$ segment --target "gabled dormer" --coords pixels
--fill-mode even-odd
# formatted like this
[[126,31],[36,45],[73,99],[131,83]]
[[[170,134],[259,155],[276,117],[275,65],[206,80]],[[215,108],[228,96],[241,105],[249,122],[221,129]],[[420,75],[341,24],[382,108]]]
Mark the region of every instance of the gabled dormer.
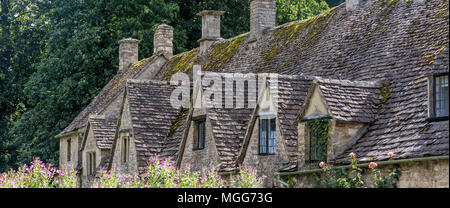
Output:
[[376,118],[378,106],[381,104],[381,92],[382,84],[375,82],[370,82],[338,80],[315,78],[313,84],[301,109],[300,114],[297,120],[298,124],[298,137],[300,157],[299,163],[303,166],[310,164],[315,166],[322,161],[333,163],[334,159],[355,143],[361,136],[367,132],[368,127]]

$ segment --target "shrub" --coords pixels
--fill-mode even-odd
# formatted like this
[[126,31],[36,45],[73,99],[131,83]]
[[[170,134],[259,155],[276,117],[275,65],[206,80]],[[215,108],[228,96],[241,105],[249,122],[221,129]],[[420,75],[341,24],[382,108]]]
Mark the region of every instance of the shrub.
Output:
[[[357,166],[357,159],[355,153],[350,153],[348,156],[352,158],[350,174],[346,169],[339,169],[331,170],[323,161],[319,165],[323,170],[323,174],[319,175],[318,180],[315,186],[319,188],[368,188],[368,183],[363,180],[362,173],[362,169]],[[381,172],[377,168],[377,163],[371,162],[368,166],[373,175],[373,182],[372,186],[376,188],[395,188],[398,177],[398,172],[393,170],[386,176],[382,176]],[[392,159],[394,153],[388,153],[389,157]]]
[[5,188],[75,188],[77,185],[77,176],[73,168],[67,168],[67,170],[58,170],[54,168],[53,164],[46,164],[39,160],[39,158],[35,158],[30,166],[24,165],[16,170],[11,170],[8,172],[0,175],[0,187]]

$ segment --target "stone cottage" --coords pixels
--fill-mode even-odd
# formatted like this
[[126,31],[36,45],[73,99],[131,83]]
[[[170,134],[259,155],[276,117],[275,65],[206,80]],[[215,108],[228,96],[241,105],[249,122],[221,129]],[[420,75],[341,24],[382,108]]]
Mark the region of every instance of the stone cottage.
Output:
[[[297,187],[311,187],[314,173],[320,171],[318,163],[323,161],[334,166],[349,165],[349,153],[355,153],[362,168],[366,162],[377,162],[381,170],[399,169],[398,187],[449,187],[449,128],[448,111],[449,33],[448,0],[350,0],[315,17],[276,26],[276,0],[250,0],[251,20],[250,32],[228,39],[220,38],[220,18],[227,13],[216,11],[205,11],[198,14],[202,17],[202,35],[200,47],[174,56],[172,52],[173,28],[163,23],[155,31],[155,49],[152,57],[137,61],[139,40],[129,39],[120,40],[120,65],[118,73],[66,129],[57,136],[60,140],[60,166],[79,165],[83,170],[89,168],[82,152],[82,138],[86,138],[89,116],[102,116],[106,119],[117,121],[108,168],[116,165],[116,170],[134,175],[143,169],[149,156],[173,157],[180,169],[189,163],[199,168],[215,166],[224,175],[233,174],[240,165],[253,166],[270,178],[264,186],[275,187],[286,185],[287,179]],[[206,92],[208,85],[195,83],[191,87],[190,108],[172,108],[167,102],[176,86],[169,83],[173,75],[183,71],[193,80],[199,67],[204,72],[251,74],[260,77],[263,73],[278,74],[276,81],[269,78],[255,89],[246,84],[242,87],[232,83],[234,93],[230,97],[255,91],[257,95],[255,106],[244,102],[243,106],[233,108],[194,107],[198,94]],[[390,159],[388,153],[394,153]]]
[[110,155],[115,134],[116,131],[117,121],[116,119],[107,119],[103,116],[93,116],[91,115],[88,120],[88,122],[81,145],[80,152],[79,150],[81,161],[81,166],[77,167],[78,170],[80,170],[81,181],[85,187],[90,184],[102,167],[107,167],[109,163]]

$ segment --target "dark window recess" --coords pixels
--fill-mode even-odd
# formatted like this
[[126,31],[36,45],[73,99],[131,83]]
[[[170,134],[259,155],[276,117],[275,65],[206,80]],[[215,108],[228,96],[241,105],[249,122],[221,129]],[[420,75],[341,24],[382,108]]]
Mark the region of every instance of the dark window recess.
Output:
[[96,168],[96,156],[95,152],[91,153],[88,153],[88,175],[93,176],[94,176],[96,171],[95,172]]
[[122,148],[122,162],[125,163],[129,161],[129,156],[130,142],[130,138],[128,136],[124,136],[126,137],[123,137]]
[[276,152],[276,120],[275,118],[273,119],[260,119],[259,126],[259,153],[263,155],[268,154],[275,154]]
[[308,126],[310,139],[309,144],[310,144],[309,153],[309,161],[312,163],[323,161],[326,161],[327,157],[327,151],[328,129],[325,123],[323,122],[329,122],[326,120],[322,121],[320,121],[308,122]]
[[206,145],[206,131],[205,122],[204,120],[202,121],[198,121],[196,122],[197,132],[196,144],[195,148],[198,150],[204,149]]
[[71,160],[71,139],[68,139],[67,142],[67,161],[70,162]]
[[449,112],[449,89],[448,74],[444,75],[434,76],[434,107],[435,105],[434,112],[434,117],[438,119],[441,118],[447,118],[448,120]]

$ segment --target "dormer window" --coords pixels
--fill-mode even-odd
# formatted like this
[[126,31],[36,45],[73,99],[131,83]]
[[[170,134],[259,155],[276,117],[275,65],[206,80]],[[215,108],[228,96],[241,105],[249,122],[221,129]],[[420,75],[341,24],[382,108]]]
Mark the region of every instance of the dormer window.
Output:
[[431,98],[430,107],[430,120],[433,121],[437,121],[448,120],[449,116],[449,92],[448,73],[444,73],[446,74],[441,74],[433,76],[432,81],[430,94],[433,95],[429,98]]
[[266,155],[275,154],[276,152],[276,119],[274,118],[266,118],[260,117],[259,122],[259,153],[262,155]]

